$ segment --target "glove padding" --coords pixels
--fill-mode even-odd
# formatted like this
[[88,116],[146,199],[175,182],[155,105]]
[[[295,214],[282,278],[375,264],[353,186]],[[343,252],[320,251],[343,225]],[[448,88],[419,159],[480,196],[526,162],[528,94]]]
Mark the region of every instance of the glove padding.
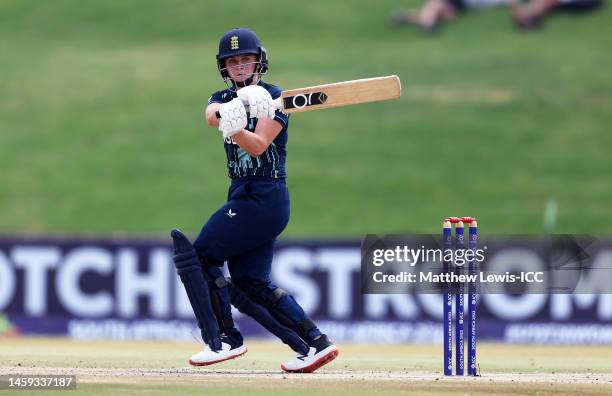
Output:
[[238,97],[242,100],[244,104],[248,104],[249,108],[250,117],[255,118],[260,118],[264,117],[273,119],[275,114],[275,108],[273,100],[269,92],[263,87],[256,85],[251,85],[240,89],[237,91]]
[[225,103],[220,106],[219,111],[221,117],[219,125],[219,131],[222,132],[224,138],[230,137],[243,130],[247,125],[247,117],[246,110],[240,98],[235,98],[229,102]]

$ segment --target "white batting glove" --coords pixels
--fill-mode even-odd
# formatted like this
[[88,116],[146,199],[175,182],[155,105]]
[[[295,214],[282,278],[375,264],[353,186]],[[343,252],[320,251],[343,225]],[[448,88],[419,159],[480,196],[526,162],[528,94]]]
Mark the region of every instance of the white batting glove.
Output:
[[227,103],[222,104],[219,109],[219,111],[221,118],[219,125],[219,131],[222,132],[224,138],[230,137],[243,130],[247,124],[247,117],[246,110],[242,102],[239,98],[235,98]]
[[269,92],[263,87],[255,85],[252,85],[239,89],[237,93],[239,98],[243,101],[244,104],[248,104],[250,116],[254,118],[259,118],[266,117],[272,119],[274,118],[275,110],[273,100]]

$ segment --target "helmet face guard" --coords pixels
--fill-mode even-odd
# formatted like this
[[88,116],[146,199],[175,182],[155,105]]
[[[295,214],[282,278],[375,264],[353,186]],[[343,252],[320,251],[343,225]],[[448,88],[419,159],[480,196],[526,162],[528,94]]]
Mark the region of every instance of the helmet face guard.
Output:
[[[229,31],[220,39],[219,46],[219,51],[216,56],[218,69],[223,79],[226,83],[231,79],[233,88],[246,86],[252,84],[255,74],[260,78],[268,71],[268,66],[267,51],[262,47],[259,39],[253,31],[243,28],[237,28]],[[227,58],[234,56],[252,54],[257,56],[257,64],[253,73],[248,79],[241,83],[237,83],[230,78],[225,62]]]

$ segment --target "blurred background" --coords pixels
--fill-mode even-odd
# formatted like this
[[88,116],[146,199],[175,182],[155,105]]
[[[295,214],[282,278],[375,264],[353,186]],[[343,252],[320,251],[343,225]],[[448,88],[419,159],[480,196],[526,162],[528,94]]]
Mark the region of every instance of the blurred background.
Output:
[[0,31],[2,47],[0,107],[0,231],[7,233],[130,233],[164,235],[175,225],[195,233],[207,217],[224,201],[228,183],[219,132],[205,124],[201,113],[211,92],[224,87],[215,64],[219,36],[234,26],[248,26],[256,31],[269,51],[271,68],[266,80],[287,89],[394,73],[403,80],[403,97],[399,100],[291,116],[287,178],[292,196],[292,218],[285,236],[359,236],[365,233],[408,232],[438,232],[440,219],[457,213],[477,215],[487,233],[542,233],[546,201],[553,200],[558,208],[557,232],[608,234],[612,195],[609,158],[612,78],[608,70],[612,59],[607,43],[611,18],[608,8],[583,16],[560,15],[548,21],[540,32],[517,32],[505,7],[486,9],[467,14],[446,26],[437,36],[426,36],[411,28],[394,28],[388,21],[393,10],[419,6],[418,2],[285,2],[281,8],[276,2],[110,1],[94,4],[71,1],[36,2],[3,0],[0,4]]
[[[194,322],[170,266],[167,232],[178,226],[193,236],[213,211],[225,201],[228,184],[224,152],[218,130],[206,126],[202,116],[209,94],[224,87],[214,62],[219,37],[230,28],[241,26],[255,30],[269,52],[270,72],[264,79],[286,89],[389,74],[400,75],[404,91],[400,100],[292,115],[290,124],[287,167],[293,214],[276,257],[275,278],[339,339],[361,341],[378,334],[382,341],[441,341],[441,302],[413,296],[362,296],[359,291],[359,239],[366,233],[438,233],[443,218],[452,215],[478,216],[481,233],[582,233],[609,236],[612,215],[611,138],[612,60],[608,40],[612,31],[612,15],[608,6],[588,14],[554,13],[533,29],[518,29],[506,5],[470,11],[434,30],[391,23],[396,11],[421,7],[417,1],[256,1],[34,1],[0,0],[0,230],[0,330],[7,334],[67,334],[75,337],[184,338]],[[483,318],[490,321],[490,338],[521,342],[547,342],[540,335],[506,327],[513,323],[590,323],[601,327],[601,337],[587,342],[612,343],[612,304],[607,296],[563,297],[564,310],[555,310],[546,295],[512,317],[512,301],[483,305]],[[153,324],[140,332],[133,325]],[[555,342],[581,342],[572,337]],[[366,326],[359,335],[355,322]],[[170,322],[177,326],[158,330]]]

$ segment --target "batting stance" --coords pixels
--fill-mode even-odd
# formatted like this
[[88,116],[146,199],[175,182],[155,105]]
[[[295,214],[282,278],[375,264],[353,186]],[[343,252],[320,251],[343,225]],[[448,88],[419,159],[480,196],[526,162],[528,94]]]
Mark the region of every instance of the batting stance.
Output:
[[[220,40],[217,61],[219,71],[228,88],[211,94],[205,113],[207,124],[218,127],[223,136],[229,174],[231,181],[226,204],[212,215],[193,244],[177,229],[171,232],[174,245],[174,264],[185,288],[206,345],[203,350],[190,358],[190,364],[198,366],[208,365],[235,358],[247,352],[242,336],[235,327],[232,319],[230,302],[241,312],[250,316],[298,353],[295,358],[280,364],[283,370],[289,372],[311,372],[333,360],[338,354],[338,350],[307,315],[291,295],[272,283],[270,279],[274,243],[289,221],[290,208],[289,195],[285,182],[285,165],[289,116],[274,108],[273,100],[281,95],[281,88],[261,81],[268,68],[267,53],[254,32],[242,27],[227,32]],[[221,268],[227,260],[231,281],[223,277]]]

